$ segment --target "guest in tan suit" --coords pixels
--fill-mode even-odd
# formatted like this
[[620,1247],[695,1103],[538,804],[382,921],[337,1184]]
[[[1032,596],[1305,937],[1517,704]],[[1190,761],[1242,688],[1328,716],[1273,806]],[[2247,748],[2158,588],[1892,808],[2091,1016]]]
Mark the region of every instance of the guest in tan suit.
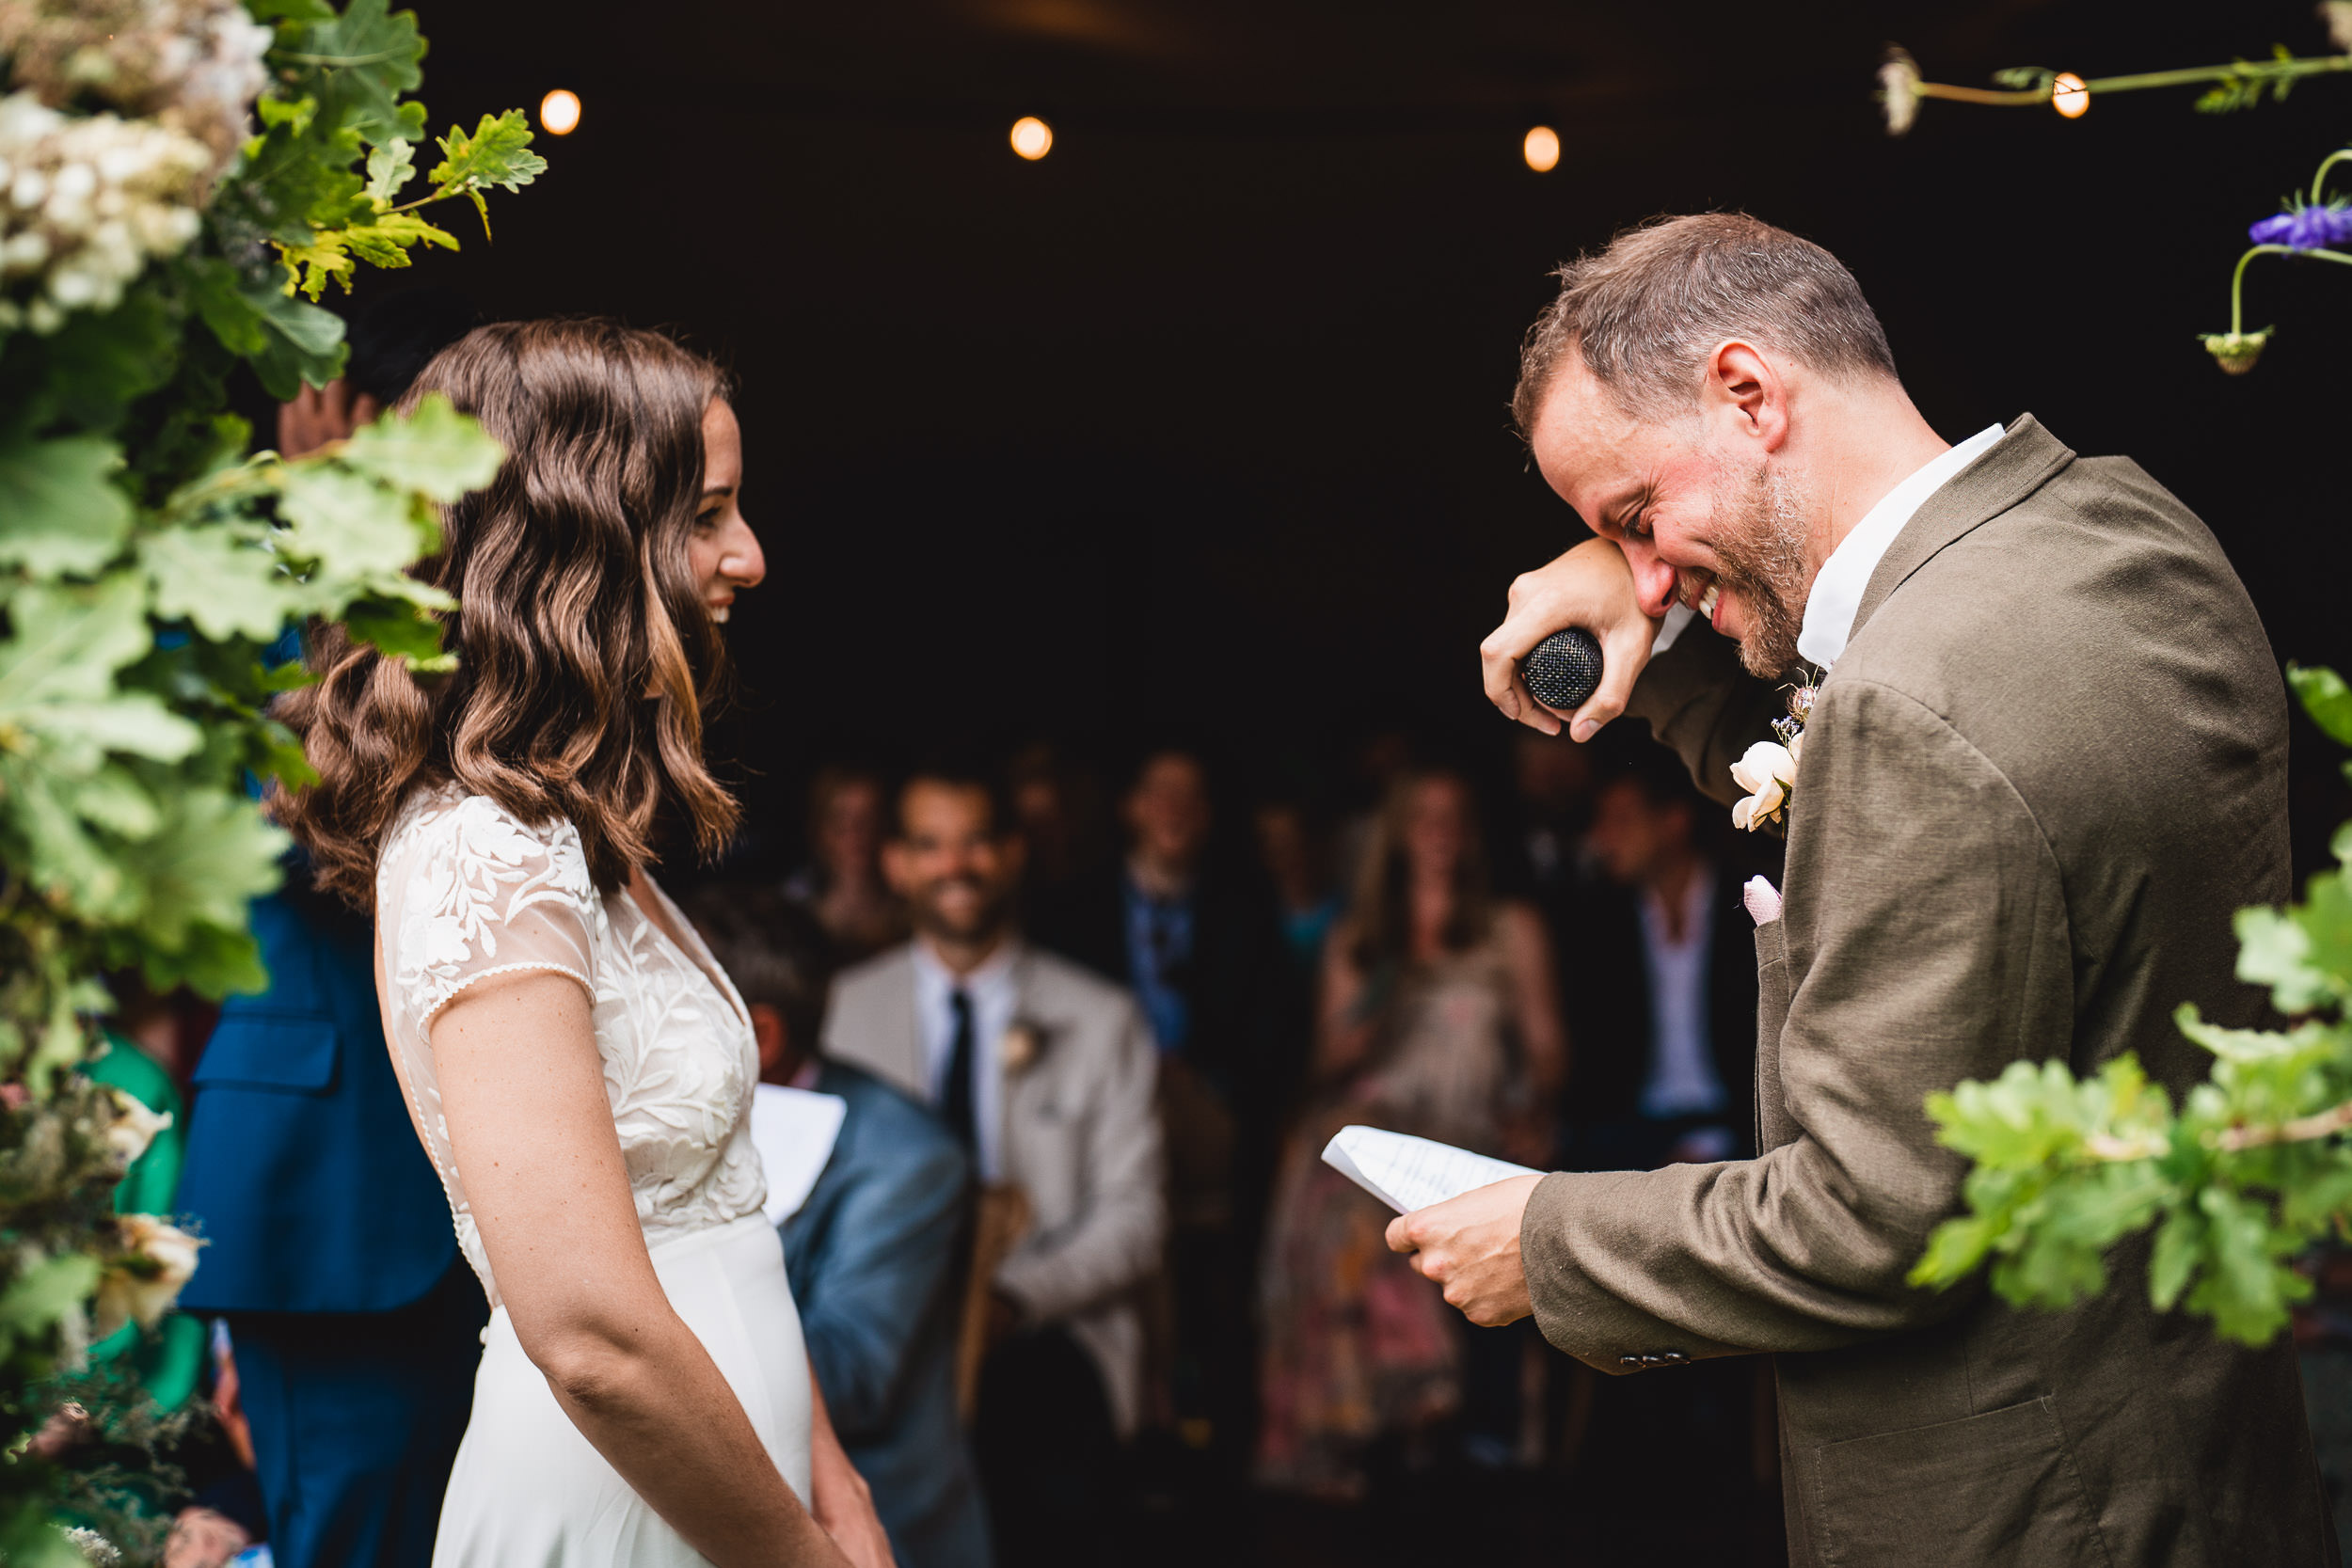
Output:
[[884,868],[911,911],[916,937],[838,977],[821,1037],[825,1054],[870,1070],[935,1110],[972,1153],[984,1180],[1020,1188],[1032,1214],[1027,1232],[994,1273],[995,1340],[981,1378],[974,1442],[1002,1562],[1027,1565],[1104,1561],[1102,1534],[1116,1493],[1120,1443],[1136,1430],[1143,1400],[1143,1332],[1136,1290],[1159,1263],[1165,1229],[1161,1137],[1152,1104],[1157,1065],[1149,1029],[1129,994],[1072,963],[1021,942],[1011,925],[1024,848],[997,791],[985,777],[946,768],[915,774],[900,791],[898,833],[885,848]]
[[1964,1163],[1935,1144],[1923,1097],[2022,1060],[2060,1059],[2084,1075],[2128,1050],[2178,1096],[2209,1064],[2170,1022],[2183,1001],[2233,1025],[2254,1021],[2261,998],[2233,978],[2232,911],[2287,895],[2284,689],[2262,625],[2213,534],[2132,462],[2079,458],[2027,415],[1951,448],[1917,414],[1854,280],[1826,251],[1750,218],[1722,214],[1658,222],[1563,270],[1564,291],[1528,337],[1518,413],[1545,478],[1601,535],[1513,585],[1511,616],[1485,643],[1488,689],[1506,713],[1556,729],[1518,683],[1515,664],[1546,634],[1577,624],[1602,637],[1609,678],[1570,724],[1580,740],[1622,711],[1646,720],[1719,800],[1740,796],[1728,769],[1783,705],[1772,684],[1803,664],[1821,669],[1790,791],[1750,795],[1738,820],[1786,823],[1785,904],[1759,928],[1758,1159],[1623,1173],[1518,1178],[1395,1222],[1390,1238],[1479,1323],[1534,1314],[1554,1345],[1606,1371],[1672,1368],[1704,1356],[1775,1353],[1791,1557],[1797,1564],[2296,1565],[2335,1561],[2289,1344],[2249,1352],[2149,1303],[2144,1240],[2117,1247],[2111,1289],[2065,1313],[2012,1309],[1977,1285],[1933,1294],[1905,1282],[1933,1227],[1958,1210]]

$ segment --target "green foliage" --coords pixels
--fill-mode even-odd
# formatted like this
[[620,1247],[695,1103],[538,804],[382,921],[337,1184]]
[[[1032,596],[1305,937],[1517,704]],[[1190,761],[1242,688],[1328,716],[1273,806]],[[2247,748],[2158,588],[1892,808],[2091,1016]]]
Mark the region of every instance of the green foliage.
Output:
[[2352,688],[2332,669],[2301,667],[2291,663],[2286,669],[2290,687],[2312,721],[2331,738],[2344,745],[2352,746]]
[[[61,1384],[91,1329],[93,1300],[146,1303],[122,1283],[181,1278],[185,1238],[111,1206],[134,1120],[122,1102],[78,1073],[110,998],[100,975],[131,974],[159,993],[184,985],[211,997],[267,983],[246,927],[249,899],[278,886],[287,836],[265,818],[251,785],[309,780],[299,747],[266,705],[308,676],[272,650],[291,628],[330,620],[419,669],[449,669],[437,617],[453,603],[406,570],[439,543],[436,507],[488,483],[502,457],[496,444],[440,398],[297,460],[245,455],[249,431],[227,411],[229,376],[241,361],[280,400],[342,372],[343,325],[315,302],[330,278],[350,289],[359,265],[406,266],[416,245],[458,244],[414,209],[529,183],[543,168],[519,111],[486,117],[472,134],[453,126],[423,194],[402,204],[425,124],[416,19],[379,0],[246,0],[272,31],[252,136],[207,186],[194,242],[151,257],[116,303],[42,321],[0,311],[0,1081],[24,1092],[0,1110],[0,1562],[83,1561],[55,1526],[62,1511],[90,1521],[139,1561],[156,1550],[126,1513],[154,1481],[92,1463],[59,1465],[23,1446],[69,1396],[89,1408],[95,1450],[135,1451],[155,1430],[119,1387]],[[162,7],[144,24],[166,30],[203,11]]]
[[486,201],[483,193],[492,185],[514,191],[545,169],[544,160],[527,150],[532,137],[519,111],[509,111],[501,117],[485,115],[471,137],[453,126],[451,135],[437,139],[445,159],[427,175],[438,193],[467,195],[471,198],[484,224],[485,239],[489,233]]
[[[1947,1288],[1990,1262],[1992,1287],[2011,1303],[2060,1308],[2108,1287],[2106,1254],[2122,1238],[2153,1229],[2145,1283],[2154,1306],[2209,1318],[2219,1334],[2253,1346],[2274,1338],[2312,1287],[2296,1262],[2316,1242],[2344,1232],[2352,1215],[2352,823],[2334,841],[2339,867],[2312,878],[2299,905],[2238,911],[2239,978],[2265,988],[2289,1028],[2229,1029],[2206,1022],[2192,1005],[2179,1010],[2177,1026],[2215,1058],[2209,1079],[2189,1087],[2178,1109],[2129,1054],[2106,1064],[2094,1078],[2078,1079],[2061,1063],[2013,1063],[1994,1083],[1965,1083],[1927,1101],[1941,1142],[1973,1162],[1963,1190],[1967,1211],[1939,1227],[1911,1275],[1914,1283]],[[2331,670],[2289,669],[2294,689],[2323,731],[2352,744],[2352,692]]]
[[[483,192],[493,186],[516,191],[545,169],[521,110],[485,117],[471,136],[455,125],[439,142],[446,157],[428,176],[428,194],[402,204],[395,198],[414,175],[413,147],[425,136],[424,106],[404,97],[421,82],[424,47],[412,12],[388,12],[386,0],[356,0],[341,14],[314,0],[270,0],[251,7],[258,17],[277,23],[273,85],[255,105],[262,131],[247,147],[247,181],[216,206],[228,227],[275,245],[285,274],[280,292],[316,302],[330,279],[350,290],[358,261],[386,268],[407,266],[418,244],[457,249],[456,239],[412,210],[465,196],[487,220]],[[215,322],[215,330],[250,337],[256,326],[219,300],[227,322]],[[305,318],[283,309],[268,325],[290,327]],[[332,356],[337,340],[304,351]]]
[[2297,73],[2279,68],[2296,63],[2294,53],[2283,44],[2274,44],[2272,62],[2234,61],[2233,68],[2195,101],[2196,112],[2210,114],[2232,113],[2259,106],[2266,93],[2278,103],[2286,100]]

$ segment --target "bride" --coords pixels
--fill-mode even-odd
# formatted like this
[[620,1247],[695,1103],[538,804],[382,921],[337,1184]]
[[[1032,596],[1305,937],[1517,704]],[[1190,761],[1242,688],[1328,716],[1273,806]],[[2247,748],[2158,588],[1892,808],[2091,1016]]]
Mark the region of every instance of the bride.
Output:
[[723,656],[716,625],[765,565],[739,507],[741,439],[718,370],[662,337],[596,321],[547,321],[484,325],[434,359],[408,398],[440,391],[480,420],[511,455],[491,484],[445,510],[441,552],[417,571],[460,602],[443,620],[456,672],[422,679],[330,627],[310,651],[319,680],[287,705],[319,781],[278,803],[278,815],[310,850],[322,886],[373,912],[384,1026],[417,1129],[445,1188],[461,1244],[494,1305],[469,1425],[445,1496],[436,1565],[805,1564],[888,1568],[888,1544],[815,1390],[747,1124],[757,1057],[741,999],[649,873],[657,818],[677,823],[707,852],[725,840],[738,809],[701,758],[701,707]]

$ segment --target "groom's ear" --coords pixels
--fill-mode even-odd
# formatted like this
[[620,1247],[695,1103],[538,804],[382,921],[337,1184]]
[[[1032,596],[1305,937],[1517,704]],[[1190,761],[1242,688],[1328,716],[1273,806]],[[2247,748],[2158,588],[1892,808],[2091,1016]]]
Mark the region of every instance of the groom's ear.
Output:
[[1735,338],[1719,344],[1708,359],[1701,392],[1702,412],[1708,421],[1729,427],[1725,433],[1755,445],[1762,454],[1776,451],[1787,439],[1788,429],[1788,388],[1773,358],[1752,343]]

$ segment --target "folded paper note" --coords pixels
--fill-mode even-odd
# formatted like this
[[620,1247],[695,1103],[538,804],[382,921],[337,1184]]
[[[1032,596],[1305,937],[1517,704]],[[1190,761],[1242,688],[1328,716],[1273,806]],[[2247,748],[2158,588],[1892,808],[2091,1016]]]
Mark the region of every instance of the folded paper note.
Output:
[[765,1168],[768,1196],[763,1210],[770,1224],[781,1224],[805,1202],[830,1157],[846,1116],[846,1101],[836,1096],[763,1084],[755,1085],[751,1120],[752,1140]]
[[1471,1190],[1518,1176],[1540,1174],[1529,1168],[1426,1139],[1359,1125],[1343,1127],[1328,1143],[1322,1156],[1325,1162],[1399,1212],[1408,1212],[1451,1199]]

